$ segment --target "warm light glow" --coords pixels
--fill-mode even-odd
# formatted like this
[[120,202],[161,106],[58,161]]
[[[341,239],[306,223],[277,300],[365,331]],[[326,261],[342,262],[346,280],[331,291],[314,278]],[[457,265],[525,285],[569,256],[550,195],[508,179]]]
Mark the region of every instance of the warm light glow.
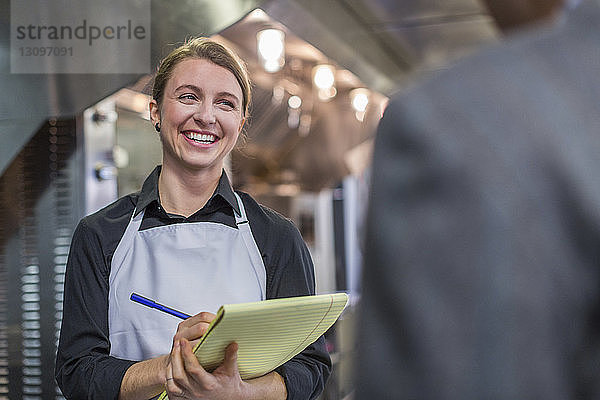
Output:
[[382,118],[385,111],[387,107],[389,102],[389,98],[385,97],[380,103],[380,119]]
[[289,109],[288,112],[288,126],[290,129],[294,129],[298,128],[300,121],[300,111],[297,109]]
[[250,13],[247,18],[248,21],[257,22],[262,22],[270,20],[268,16],[262,9],[258,8],[257,8]]
[[365,112],[369,102],[369,94],[368,90],[362,88],[358,88],[353,90],[350,94],[352,106],[356,112]]
[[298,129],[299,136],[303,137],[307,136],[310,132],[311,124],[311,115],[309,114],[302,114],[300,118],[300,121]]
[[263,58],[267,60],[271,60],[280,58],[283,54],[284,50],[284,35],[282,31],[275,29],[266,29],[258,33],[258,48],[260,53]]
[[284,43],[285,36],[283,31],[276,29],[267,29],[260,31],[257,35],[259,57],[262,59],[264,68],[269,72],[277,72],[284,64],[285,42]]
[[285,94],[285,90],[282,86],[277,85],[273,87],[272,94],[272,103],[275,105],[280,105],[282,101]]
[[280,70],[282,66],[283,66],[279,60],[274,59],[272,60],[264,60],[263,65],[264,69],[268,72],[276,72]]
[[335,81],[334,71],[332,66],[323,64],[324,65],[319,65],[314,68],[313,75],[314,84],[320,89],[327,89],[333,86]]
[[337,91],[335,87],[331,86],[330,87],[321,89],[318,89],[318,98],[322,101],[328,101],[335,97],[337,93]]
[[285,184],[280,184],[275,186],[274,190],[277,195],[285,197],[292,197],[298,195],[299,192],[300,194],[300,189],[299,185],[291,183],[287,183]]
[[302,99],[298,96],[294,96],[296,95],[292,96],[288,99],[288,106],[292,109],[297,109],[301,107],[302,103]]

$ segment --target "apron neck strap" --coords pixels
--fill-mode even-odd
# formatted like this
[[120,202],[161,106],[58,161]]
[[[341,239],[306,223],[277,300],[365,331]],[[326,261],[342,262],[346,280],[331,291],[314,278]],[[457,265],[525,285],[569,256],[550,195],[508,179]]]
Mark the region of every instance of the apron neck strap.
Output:
[[249,222],[248,221],[246,215],[245,209],[242,201],[238,194],[234,192],[240,213],[238,214],[234,209],[235,220],[236,218],[236,224],[238,225]]
[[[238,213],[234,208],[234,214],[236,222],[236,225],[243,224],[248,222],[244,206],[242,201],[238,194],[234,192],[238,206],[240,212]],[[145,209],[141,211],[138,215],[136,215],[137,207],[135,207],[130,222],[136,224],[138,228],[141,223],[143,216],[145,212]]]

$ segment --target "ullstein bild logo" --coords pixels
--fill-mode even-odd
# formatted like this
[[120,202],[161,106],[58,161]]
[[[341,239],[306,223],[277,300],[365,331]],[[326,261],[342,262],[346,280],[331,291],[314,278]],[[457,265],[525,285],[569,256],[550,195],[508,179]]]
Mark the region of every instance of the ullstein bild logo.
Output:
[[150,0],[115,2],[108,0],[81,1],[75,2],[63,0],[12,0],[11,5],[11,72],[20,74],[69,73],[150,73]]

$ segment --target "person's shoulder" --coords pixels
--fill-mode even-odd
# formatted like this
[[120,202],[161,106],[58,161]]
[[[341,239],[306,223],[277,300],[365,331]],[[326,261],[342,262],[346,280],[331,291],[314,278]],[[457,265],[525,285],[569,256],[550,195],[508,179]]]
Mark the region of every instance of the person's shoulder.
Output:
[[[514,102],[513,97],[522,95],[529,96],[533,95],[531,87],[552,83],[555,74],[548,69],[565,70],[564,64],[569,60],[549,60],[557,55],[556,48],[568,48],[571,41],[568,36],[564,22],[551,25],[541,25],[529,27],[500,40],[491,40],[472,53],[451,62],[442,69],[414,76],[411,82],[393,93],[385,113],[388,121],[388,125],[392,126],[398,123],[397,118],[406,123],[413,123],[417,126],[442,118],[449,114],[455,117],[457,111],[469,110],[470,115],[478,112],[483,114],[494,113],[499,109],[499,102]],[[561,49],[557,54],[564,54]]]
[[82,218],[80,222],[81,227],[97,233],[104,232],[111,232],[120,227],[124,230],[128,223],[132,215],[136,205],[139,193],[133,193],[122,197],[110,204]]
[[521,70],[535,73],[536,69],[523,68],[524,65],[537,62],[541,56],[553,54],[552,46],[569,36],[565,33],[566,27],[564,22],[551,23],[534,24],[511,33],[501,38],[490,38],[488,42],[481,44],[478,49],[449,63],[441,69],[418,76],[403,90],[399,91],[394,95],[392,100],[404,97],[414,91],[426,91],[433,87],[438,87],[448,83],[458,87],[469,81],[478,81],[485,79],[486,83],[481,90],[488,88],[493,89],[489,80],[492,75],[497,74],[506,75]]

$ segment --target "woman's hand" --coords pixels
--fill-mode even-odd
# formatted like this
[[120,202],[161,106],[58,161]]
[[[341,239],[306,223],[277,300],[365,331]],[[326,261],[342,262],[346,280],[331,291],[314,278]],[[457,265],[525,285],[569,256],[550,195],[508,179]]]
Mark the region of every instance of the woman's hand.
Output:
[[201,312],[179,323],[176,334],[173,339],[173,347],[178,340],[185,339],[192,342],[193,347],[197,342],[206,332],[210,323],[216,316],[215,314],[208,312]]
[[237,366],[237,344],[233,343],[226,349],[224,363],[211,373],[207,372],[199,363],[192,350],[195,345],[206,332],[210,323],[217,315],[207,312],[202,312],[183,321],[179,325],[173,340],[173,347],[170,354],[166,374],[166,389],[170,399],[227,399],[244,398],[244,391],[247,385],[241,378]]
[[174,344],[170,359],[170,364],[166,374],[172,374],[167,376],[166,389],[170,399],[204,399],[219,400],[242,399],[247,398],[249,389],[248,384],[241,379],[237,365],[237,353],[238,347],[236,343],[232,343],[226,348],[224,362],[211,373],[207,372],[199,363],[193,352],[191,343],[186,339],[178,339]]

